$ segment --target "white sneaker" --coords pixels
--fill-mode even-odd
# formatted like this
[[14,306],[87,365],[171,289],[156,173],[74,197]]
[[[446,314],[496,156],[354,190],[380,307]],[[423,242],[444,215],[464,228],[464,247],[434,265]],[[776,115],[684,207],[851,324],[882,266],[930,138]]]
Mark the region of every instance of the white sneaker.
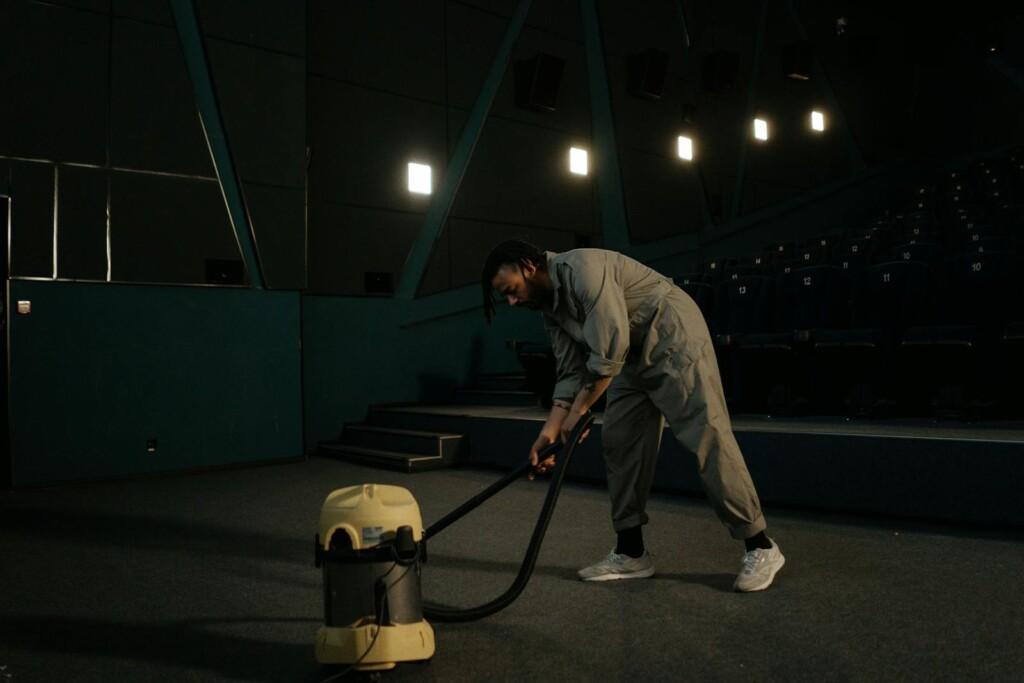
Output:
[[764,590],[770,586],[776,574],[785,563],[785,559],[776,543],[771,538],[771,549],[756,549],[746,552],[743,557],[743,566],[734,583],[734,591],[751,592]]
[[639,558],[634,558],[624,554],[618,554],[613,549],[606,558],[595,564],[578,571],[579,578],[584,581],[604,581],[622,579],[634,579],[651,577],[655,572],[652,559],[647,551]]

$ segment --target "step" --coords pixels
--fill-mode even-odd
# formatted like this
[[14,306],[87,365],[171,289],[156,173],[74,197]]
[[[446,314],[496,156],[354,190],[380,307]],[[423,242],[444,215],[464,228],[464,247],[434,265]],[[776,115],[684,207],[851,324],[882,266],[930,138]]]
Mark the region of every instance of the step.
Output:
[[411,473],[448,467],[453,464],[451,460],[441,455],[425,455],[353,446],[337,442],[320,442],[318,451],[320,455],[342,459],[360,464],[381,468]]
[[363,423],[346,423],[338,441],[351,446],[424,455],[442,455],[456,460],[462,441],[462,435],[367,424]]
[[527,378],[525,374],[520,373],[516,374],[512,373],[487,373],[476,376],[473,389],[484,390],[495,390],[518,391],[525,390]]
[[539,399],[535,394],[529,391],[515,390],[462,389],[457,389],[455,399],[456,403],[472,405],[513,406],[532,406],[539,405]]

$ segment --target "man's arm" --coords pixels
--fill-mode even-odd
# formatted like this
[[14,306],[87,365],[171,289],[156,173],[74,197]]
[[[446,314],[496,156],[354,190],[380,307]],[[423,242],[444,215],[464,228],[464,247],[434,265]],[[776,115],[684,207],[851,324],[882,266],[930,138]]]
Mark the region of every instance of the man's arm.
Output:
[[611,377],[598,377],[585,382],[571,407],[571,412],[577,415],[582,415],[588,411],[599,399],[607,389],[613,378]]
[[[538,452],[548,445],[559,440],[562,426],[570,414],[568,402],[560,399],[555,399],[547,420],[538,437],[531,448],[530,455],[530,460],[540,474],[554,466],[554,455],[547,459],[543,464],[539,462]],[[529,479],[533,480],[535,475],[532,471],[529,475]]]

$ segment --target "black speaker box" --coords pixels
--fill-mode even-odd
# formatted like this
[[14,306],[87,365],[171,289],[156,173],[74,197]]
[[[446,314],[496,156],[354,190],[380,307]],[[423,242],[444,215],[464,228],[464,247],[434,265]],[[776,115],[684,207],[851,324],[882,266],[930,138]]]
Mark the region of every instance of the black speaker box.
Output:
[[638,97],[649,99],[659,99],[663,96],[670,54],[664,51],[651,48],[640,53],[627,57],[628,88],[630,93]]
[[517,62],[515,66],[515,98],[517,106],[536,111],[555,111],[560,83],[565,64],[564,60],[556,56],[544,53],[539,53],[530,59]]

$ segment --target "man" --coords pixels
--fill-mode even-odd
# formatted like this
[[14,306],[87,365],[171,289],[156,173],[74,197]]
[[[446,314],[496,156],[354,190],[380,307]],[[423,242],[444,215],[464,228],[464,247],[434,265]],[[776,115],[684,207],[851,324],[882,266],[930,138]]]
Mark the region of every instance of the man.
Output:
[[557,359],[557,378],[551,412],[529,454],[539,473],[554,467],[554,458],[538,463],[538,451],[559,438],[566,440],[582,415],[607,391],[602,431],[603,447],[617,545],[606,558],[578,572],[583,581],[646,578],[654,574],[653,562],[643,543],[642,526],[649,520],[645,512],[665,420],[684,448],[696,455],[702,484],[716,513],[734,538],[745,541],[746,551],[733,589],[744,592],[766,590],[785,561],[777,545],[767,535],[759,500],[731,428],[712,341],[706,324],[695,302],[669,279],[623,254],[599,249],[578,249],[560,253],[545,251],[515,239],[498,245],[487,258],[481,276],[487,324],[496,313],[494,291],[513,305],[541,311]]

